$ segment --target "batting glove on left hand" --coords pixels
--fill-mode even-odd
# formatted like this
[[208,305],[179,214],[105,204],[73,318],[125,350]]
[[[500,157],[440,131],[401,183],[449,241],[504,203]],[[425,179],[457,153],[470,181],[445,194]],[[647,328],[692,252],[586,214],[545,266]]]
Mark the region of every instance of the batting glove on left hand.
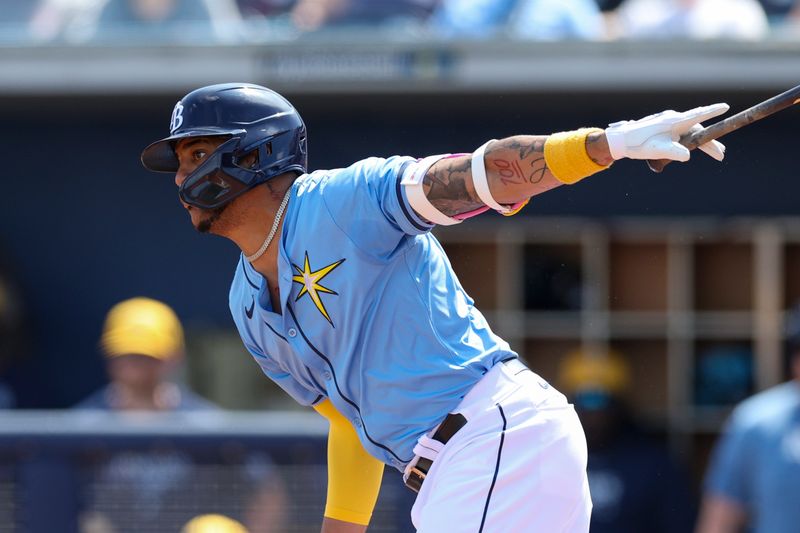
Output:
[[[653,160],[660,159],[668,159],[684,162],[690,159],[690,151],[678,142],[681,137],[702,127],[701,122],[725,113],[729,108],[729,104],[719,103],[708,106],[699,107],[683,112],[669,110],[634,121],[623,121],[610,124],[605,131],[611,155],[615,160],[624,158]],[[719,162],[724,158],[725,146],[715,140],[698,147]]]

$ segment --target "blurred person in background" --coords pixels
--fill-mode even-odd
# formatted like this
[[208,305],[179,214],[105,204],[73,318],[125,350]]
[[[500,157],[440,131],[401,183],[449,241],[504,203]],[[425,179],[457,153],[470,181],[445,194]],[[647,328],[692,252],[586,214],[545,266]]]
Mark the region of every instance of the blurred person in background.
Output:
[[31,37],[28,26],[30,20],[35,10],[36,2],[20,0],[0,0],[0,44],[15,44],[26,43]]
[[241,17],[234,0],[108,0],[100,11],[91,40],[149,42],[153,40],[164,42],[184,42],[205,43],[209,41],[216,42],[235,42],[241,39],[240,27]]
[[787,316],[787,340],[790,380],[753,396],[739,404],[732,413],[715,447],[706,476],[703,499],[697,533],[737,533],[747,531],[755,533],[796,533],[800,527],[800,309],[796,308]]
[[295,27],[302,31],[314,31],[323,29],[360,27],[364,28],[388,26],[407,26],[418,25],[424,22],[432,11],[434,3],[439,0],[297,0],[291,10],[291,19]]
[[604,25],[596,0],[442,0],[430,20],[430,29],[437,36],[466,39],[513,38],[541,40],[575,39],[592,40],[604,38]]
[[[19,284],[15,270],[10,263],[11,254],[3,253],[0,257],[0,411],[18,407],[18,391],[24,387],[18,373],[18,364],[30,354],[32,336],[27,308],[27,302],[23,297],[23,291]],[[4,530],[13,516],[14,508],[18,501],[16,486],[20,476],[19,463],[12,453],[0,458],[0,530]],[[0,250],[6,250],[0,242]],[[13,522],[9,527],[13,530]]]
[[619,8],[615,10],[613,19],[610,23],[616,33],[615,37],[630,39],[722,39],[757,40],[766,37],[769,32],[769,24],[764,10],[757,0],[625,0]]
[[39,0],[29,24],[29,29],[32,39],[43,42],[62,41],[73,43],[85,42],[94,33],[98,14],[108,0]]
[[119,410],[175,411],[182,410],[216,409],[215,405],[182,386],[168,379],[184,359],[184,339],[182,326],[177,316],[169,306],[154,299],[137,297],[116,304],[107,314],[100,343],[102,351],[106,358],[106,366],[110,381],[107,385],[81,402],[77,407]]
[[10,266],[0,259],[0,410],[16,407],[16,396],[10,378],[15,365],[30,352],[30,326],[27,313],[20,288]]
[[768,17],[772,30],[772,34],[779,37],[796,38],[800,35],[800,0],[760,0],[761,3]]
[[509,34],[512,38],[549,41],[564,40],[598,40],[605,37],[605,31],[603,18],[594,0],[520,0],[508,22]]
[[244,19],[248,19],[264,17],[276,17],[288,13],[297,0],[237,0],[236,4],[241,15]]
[[[84,533],[114,533],[147,531],[175,531],[192,516],[203,510],[238,515],[252,533],[279,533],[284,528],[286,495],[281,481],[269,457],[262,453],[231,453],[231,465],[197,464],[192,456],[177,449],[161,448],[147,451],[120,451],[99,463],[93,486],[88,491],[81,529]],[[185,348],[183,328],[175,312],[165,303],[150,298],[138,297],[120,302],[111,308],[106,317],[100,342],[106,360],[110,383],[77,405],[78,409],[99,409],[123,413],[218,412],[217,406],[168,378],[183,361]]]
[[594,353],[580,351],[569,354],[561,363],[558,376],[561,388],[574,404],[585,430],[588,448],[588,479],[594,505],[590,531],[594,533],[687,533],[692,531],[694,523],[694,499],[689,480],[682,467],[675,462],[664,444],[645,432],[635,420],[629,404],[630,371],[623,357],[615,352]]
[[782,24],[793,12],[797,10],[800,3],[796,0],[758,0],[762,6],[771,24],[776,25]]
[[600,10],[604,13],[608,12],[613,11],[619,7],[626,0],[595,0]]
[[179,43],[235,42],[241,38],[241,17],[234,0],[42,0],[31,20],[30,31],[34,38],[41,41],[62,40],[78,44],[91,42],[150,43],[154,42]]

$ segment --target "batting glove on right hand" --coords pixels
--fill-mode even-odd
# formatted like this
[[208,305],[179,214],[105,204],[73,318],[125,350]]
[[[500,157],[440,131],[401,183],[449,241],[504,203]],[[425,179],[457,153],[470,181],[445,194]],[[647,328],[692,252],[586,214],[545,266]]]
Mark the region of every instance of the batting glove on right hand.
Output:
[[[678,142],[682,136],[702,128],[701,122],[725,113],[729,108],[728,104],[719,103],[708,106],[699,107],[683,112],[669,110],[634,121],[623,121],[610,124],[605,131],[611,155],[615,160],[624,158],[654,160],[667,159],[684,162],[690,159],[690,151]],[[712,141],[698,147],[716,160],[720,161],[724,158],[725,146],[716,141]]]

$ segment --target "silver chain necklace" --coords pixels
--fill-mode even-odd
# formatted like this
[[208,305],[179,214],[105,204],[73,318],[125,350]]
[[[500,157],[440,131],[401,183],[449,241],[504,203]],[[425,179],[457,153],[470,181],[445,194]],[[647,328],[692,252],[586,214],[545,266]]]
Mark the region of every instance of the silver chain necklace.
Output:
[[248,262],[252,263],[261,257],[265,252],[269,246],[275,235],[281,220],[289,199],[291,191],[291,185],[287,190],[277,212],[271,229],[264,242],[258,250],[253,254],[249,256],[245,256],[245,258]]

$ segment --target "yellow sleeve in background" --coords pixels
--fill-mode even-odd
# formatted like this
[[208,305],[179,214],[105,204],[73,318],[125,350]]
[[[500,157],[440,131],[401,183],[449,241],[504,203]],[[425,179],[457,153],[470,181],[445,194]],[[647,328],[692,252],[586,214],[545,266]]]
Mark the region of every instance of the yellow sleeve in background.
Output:
[[328,476],[327,501],[324,516],[338,520],[368,526],[379,492],[384,468],[384,464],[368,454],[362,445],[355,430],[349,421],[327,399],[313,407],[316,411],[329,420],[330,424],[328,440]]

